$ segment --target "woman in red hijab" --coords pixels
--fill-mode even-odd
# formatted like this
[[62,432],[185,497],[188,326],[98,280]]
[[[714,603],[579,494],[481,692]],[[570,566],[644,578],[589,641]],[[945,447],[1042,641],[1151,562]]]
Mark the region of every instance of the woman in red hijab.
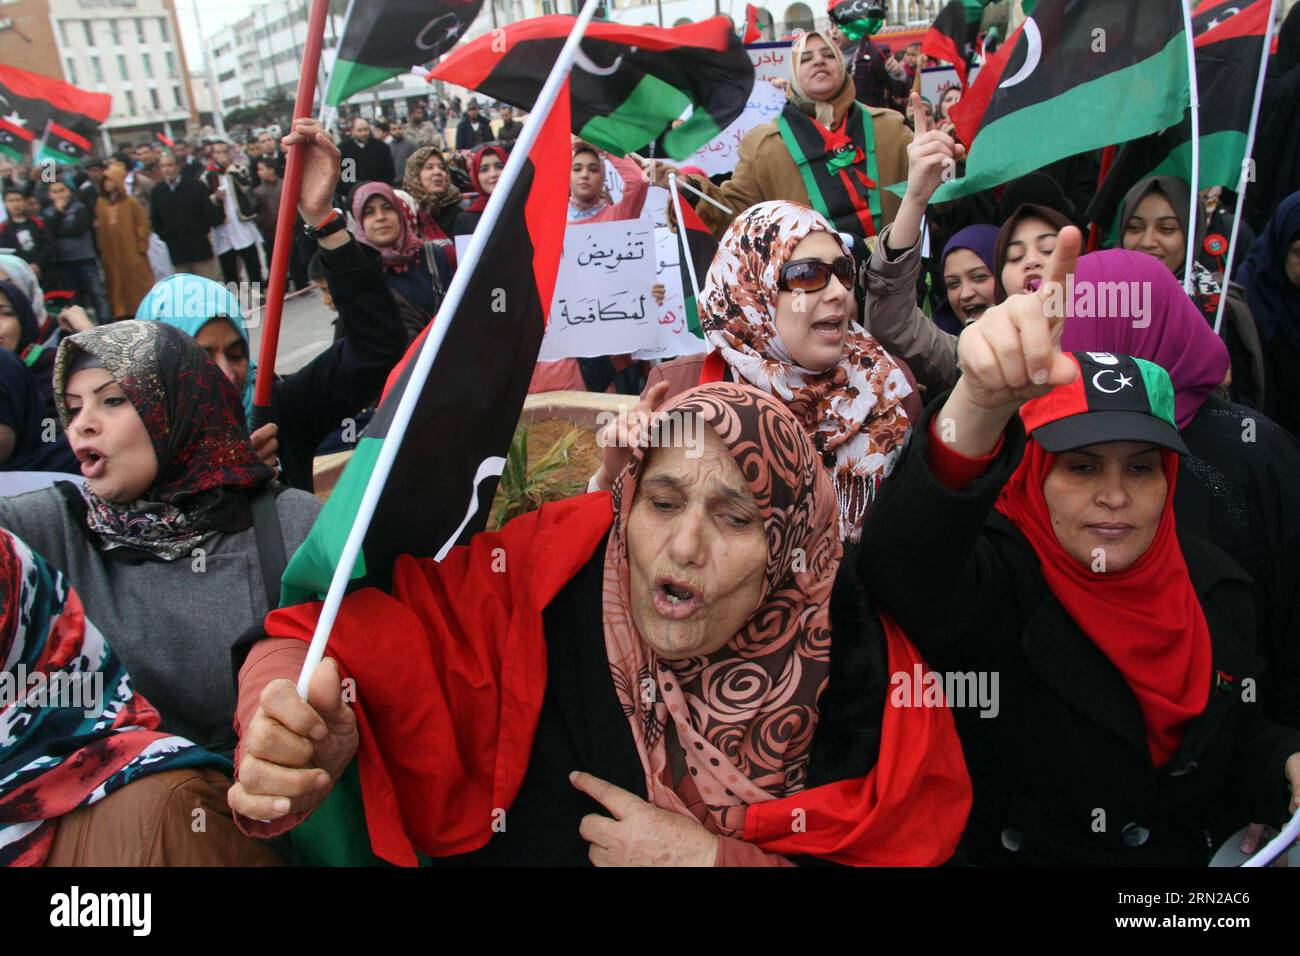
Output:
[[1300,805],[1300,732],[1266,720],[1255,693],[1262,662],[1253,652],[1251,581],[1211,543],[1177,532],[1172,507],[1183,443],[1175,424],[1174,389],[1163,368],[1144,360],[1103,352],[1062,353],[1062,285],[1077,261],[1081,235],[1063,228],[1037,291],[1012,295],[963,332],[958,350],[964,374],[944,401],[936,400],[913,431],[913,440],[867,518],[861,567],[870,591],[932,661],[951,674],[975,674],[996,690],[978,711],[953,701],[976,793],[966,840],[973,862],[990,864],[1205,865],[1217,845],[1247,821],[1282,822]]

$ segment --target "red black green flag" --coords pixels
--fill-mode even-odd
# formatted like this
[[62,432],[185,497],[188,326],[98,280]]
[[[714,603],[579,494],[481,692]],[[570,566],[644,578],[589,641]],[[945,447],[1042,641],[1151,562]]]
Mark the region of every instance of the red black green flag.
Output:
[[[685,302],[688,329],[703,339],[703,333],[699,317],[695,280],[703,284],[718,248],[718,243],[691,204],[682,196],[678,221],[677,240],[680,273]],[[695,273],[693,282],[688,260]]]
[[1065,157],[1154,133],[1180,121],[1190,101],[1188,59],[1180,0],[1087,0],[1038,0],[1033,13],[985,65],[971,88],[951,110],[960,138],[970,146],[964,177],[940,186],[931,202],[942,202],[999,185]]
[[66,164],[76,163],[90,154],[92,145],[85,137],[50,120],[47,125],[39,153],[40,160]]
[[[714,138],[744,111],[754,80],[754,67],[729,19],[721,16],[675,28],[637,27],[598,21],[589,24],[579,48],[570,77],[573,132],[589,143],[620,157],[662,136],[666,152],[674,159],[683,159]],[[573,26],[574,17],[556,15],[524,20],[483,36],[452,53],[430,73],[430,78],[458,85],[525,110],[531,109]],[[690,109],[681,126],[669,128]]]
[[84,137],[90,137],[110,113],[112,100],[110,95],[87,91],[62,81],[7,65],[0,65],[0,115],[12,124],[23,125],[30,131],[42,131],[50,120]]
[[[451,322],[404,435],[351,577],[383,585],[397,555],[440,556],[460,539],[482,529],[523,404],[541,344],[563,244],[571,160],[568,101],[562,91],[530,153],[511,157],[510,163],[524,163],[454,316],[438,315],[391,374],[376,414],[306,540],[289,561],[283,580],[283,595],[288,604],[326,592],[424,339],[440,323]],[[504,263],[531,264],[529,268],[501,268]]]
[[[1271,9],[1270,0],[1256,0],[1248,5],[1230,0],[1206,0],[1193,11],[1198,88],[1200,133],[1199,190],[1218,185],[1236,189],[1242,172],[1261,49],[1268,28]],[[1113,231],[1123,198],[1135,183],[1150,176],[1172,175],[1191,182],[1191,118],[1189,109],[1175,126],[1123,145],[1088,210],[1088,219]]]
[[762,39],[761,30],[758,23],[758,8],[753,4],[746,4],[746,19],[745,30],[742,42],[745,44],[755,43]]
[[922,39],[921,52],[940,61],[952,63],[957,72],[963,89],[968,85],[967,74],[973,58],[977,51],[979,28],[985,4],[982,0],[951,0],[942,9],[929,30]]
[[19,163],[27,162],[30,158],[31,146],[34,139],[34,134],[19,123],[19,118],[15,116],[0,117],[0,153]]
[[335,107],[357,92],[377,85],[391,78],[432,61],[450,49],[466,32],[480,11],[483,0],[352,0],[326,93],[326,102]]

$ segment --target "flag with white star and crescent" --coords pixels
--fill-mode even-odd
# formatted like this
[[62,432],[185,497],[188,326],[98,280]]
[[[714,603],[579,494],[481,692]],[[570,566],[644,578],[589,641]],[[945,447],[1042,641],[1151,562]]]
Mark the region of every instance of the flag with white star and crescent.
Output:
[[35,137],[46,128],[47,123],[53,122],[85,139],[93,135],[110,114],[112,103],[112,96],[82,89],[65,82],[5,64],[0,66],[0,114],[11,130],[14,125]]
[[15,115],[0,116],[0,153],[17,162],[25,162],[29,159],[31,147],[34,137],[33,133],[23,126],[21,118]]
[[51,120],[47,125],[40,149],[38,159],[65,164],[74,164],[89,155],[91,151],[91,143],[83,136]]

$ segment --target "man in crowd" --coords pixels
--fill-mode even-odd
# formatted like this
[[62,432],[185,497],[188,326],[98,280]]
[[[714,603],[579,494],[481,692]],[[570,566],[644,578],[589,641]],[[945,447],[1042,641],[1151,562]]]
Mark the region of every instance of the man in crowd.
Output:
[[514,142],[522,130],[522,124],[514,118],[512,107],[506,104],[502,104],[499,111],[501,119],[501,125],[497,132],[496,138],[498,142],[505,144]]
[[220,274],[209,235],[210,228],[223,222],[223,207],[211,201],[203,185],[195,178],[187,178],[182,172],[176,156],[164,153],[160,165],[162,180],[151,193],[150,216],[151,229],[165,242],[176,272],[190,273],[217,280]]
[[182,178],[192,181],[198,181],[204,168],[200,159],[194,155],[186,140],[176,140],[173,149],[173,154],[177,163]]
[[[392,154],[387,145],[373,137],[369,122],[363,117],[357,116],[352,121],[350,128],[351,136],[340,145],[343,171],[338,188],[338,202],[342,207],[348,193],[356,184],[372,181],[388,184],[394,182],[395,172]],[[353,174],[349,178],[349,166]]]
[[275,137],[270,130],[262,130],[257,137],[257,142],[260,149],[261,158],[269,158],[275,163],[277,175],[282,178],[284,173],[286,160]]
[[390,125],[389,137],[386,142],[391,152],[394,168],[394,177],[392,181],[394,185],[400,186],[404,177],[407,160],[411,154],[415,152],[416,147],[406,134],[406,127],[402,120],[394,119]]
[[97,321],[101,323],[111,321],[112,317],[96,254],[91,216],[84,203],[77,197],[63,180],[57,180],[49,185],[49,204],[44,210],[42,218],[54,244],[54,265],[59,275],[57,288],[69,289],[75,292],[82,307],[93,309]]
[[223,280],[227,283],[239,282],[239,261],[243,262],[249,283],[261,283],[262,275],[259,251],[260,234],[256,224],[257,214],[251,177],[246,167],[232,163],[230,140],[219,138],[212,141],[212,164],[204,171],[203,178],[210,200],[221,207],[224,213],[224,221],[213,228],[213,245],[221,266]]
[[43,279],[53,265],[54,245],[47,229],[39,219],[30,217],[27,212],[27,191],[31,189],[29,183],[27,190],[14,186],[6,186],[3,191],[3,202],[8,219],[0,227],[0,248],[13,248],[16,254],[31,266],[38,279]]
[[895,98],[906,98],[911,88],[901,66],[893,56],[875,44],[869,35],[862,36],[860,40],[854,41],[832,20],[829,33],[832,40],[843,54],[846,66],[853,80],[857,92],[856,99],[867,106],[881,108],[895,108]]
[[[428,146],[433,146],[442,152],[446,149],[446,144],[438,125],[428,119],[427,107],[423,101],[416,101],[411,107],[405,133],[405,138],[417,148]],[[445,125],[445,113],[442,125]]]
[[470,150],[482,144],[493,140],[493,133],[486,117],[481,114],[480,108],[476,99],[470,99],[467,105],[465,113],[457,128],[455,146],[456,150]]

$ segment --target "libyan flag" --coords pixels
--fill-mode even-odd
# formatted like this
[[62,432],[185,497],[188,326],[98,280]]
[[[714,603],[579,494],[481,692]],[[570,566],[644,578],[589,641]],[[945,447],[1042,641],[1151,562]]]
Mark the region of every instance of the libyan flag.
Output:
[[[679,206],[677,241],[680,275],[684,295],[687,324],[689,330],[697,336],[704,337],[699,317],[696,282],[702,287],[718,248],[718,243],[691,204],[682,197]],[[694,272],[694,282],[691,273],[692,267]]]
[[110,95],[91,92],[58,80],[7,65],[0,65],[0,115],[13,123],[18,116],[29,130],[43,130],[51,121],[84,137],[91,136],[110,113],[112,100]]
[[977,51],[977,43],[980,25],[986,0],[951,0],[943,8],[922,40],[921,53],[941,61],[952,63],[957,72],[963,89],[968,85],[967,74],[972,59]]
[[353,0],[338,47],[337,58],[331,73],[326,98],[328,105],[337,106],[354,94],[435,59],[453,46],[465,33],[480,11],[483,0]]
[[[943,202],[999,185],[1066,157],[1147,135],[1179,122],[1190,100],[1187,51],[1180,0],[1039,0],[1033,13],[982,68],[977,79],[951,112],[960,139],[970,147],[964,178],[943,184],[930,201]],[[889,187],[901,196],[906,184]]]
[[30,157],[31,145],[34,139],[34,134],[18,123],[16,115],[9,117],[0,117],[0,153],[19,163],[25,163]]
[[47,126],[39,153],[38,159],[57,163],[72,164],[89,155],[91,148],[90,142],[83,136],[52,121]]
[[[617,23],[591,22],[579,46],[570,77],[573,131],[586,141],[618,157],[639,149],[663,134],[665,149],[673,159],[684,159],[718,135],[744,111],[754,82],[754,66],[728,18],[719,16],[702,22],[671,28],[625,26]],[[457,85],[529,111],[575,22],[573,16],[544,16],[511,24],[459,48],[431,71],[428,77]],[[679,127],[668,128],[689,109],[690,113]]]
[[[1195,8],[1193,23],[1198,86],[1200,137],[1198,191],[1217,185],[1237,189],[1246,155],[1247,132],[1253,107],[1258,65],[1271,11],[1271,0],[1258,0],[1247,5],[1229,0],[1206,0]],[[1119,224],[1115,221],[1125,195],[1137,182],[1150,176],[1171,175],[1191,182],[1191,120],[1189,107],[1179,122],[1166,130],[1123,145],[1088,210],[1088,219],[1107,228],[1113,239]]]

